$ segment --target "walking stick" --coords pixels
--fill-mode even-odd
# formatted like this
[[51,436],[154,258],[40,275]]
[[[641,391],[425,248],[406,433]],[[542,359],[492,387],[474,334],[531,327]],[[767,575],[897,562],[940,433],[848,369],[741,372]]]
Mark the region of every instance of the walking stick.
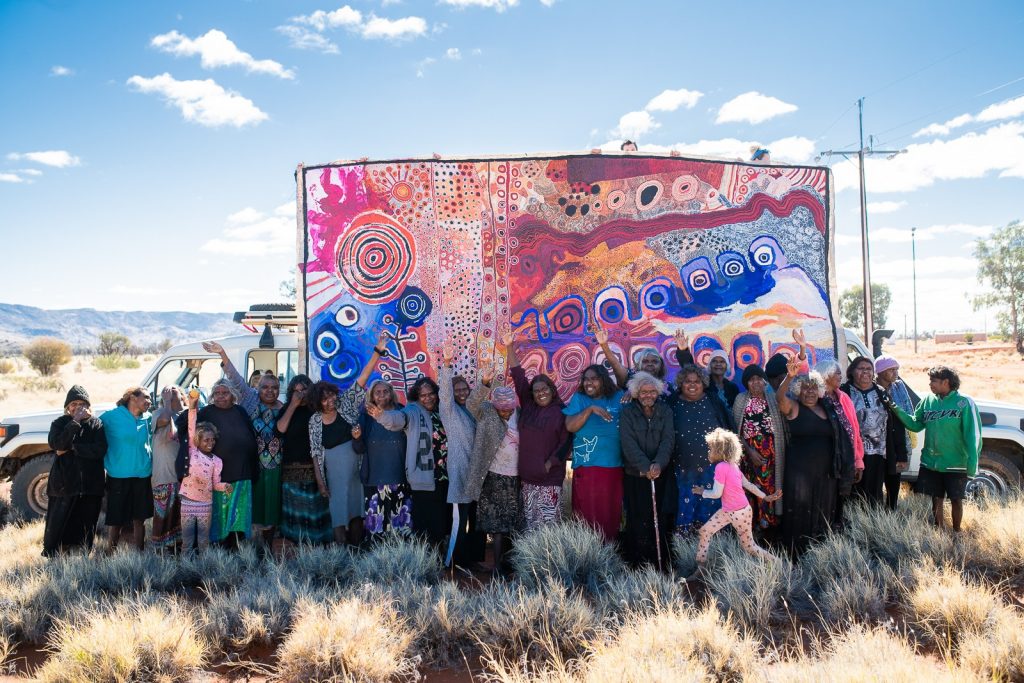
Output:
[[656,544],[657,558],[659,571],[663,571],[662,564],[662,556],[660,538],[660,530],[659,526],[657,505],[656,498],[655,483],[652,478],[650,481],[651,490],[652,506]]

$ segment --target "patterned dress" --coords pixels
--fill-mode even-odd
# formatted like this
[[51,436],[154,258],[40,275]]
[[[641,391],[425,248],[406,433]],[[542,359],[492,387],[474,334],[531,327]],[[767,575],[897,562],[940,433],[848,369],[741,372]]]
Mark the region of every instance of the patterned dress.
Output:
[[713,488],[714,470],[709,461],[705,435],[720,426],[712,401],[719,401],[717,397],[706,394],[696,401],[680,399],[673,404],[674,422],[676,434],[676,449],[675,464],[679,495],[676,523],[677,531],[684,534],[693,532],[710,519],[721,506],[719,499],[710,499],[691,493],[694,486]]
[[[746,406],[740,428],[740,436],[743,441],[757,452],[762,460],[761,466],[755,466],[745,457],[742,462],[743,473],[751,483],[756,485],[769,496],[776,491],[775,472],[775,462],[776,452],[774,428],[767,400],[762,397],[751,396]],[[757,525],[763,529],[778,526],[779,518],[775,512],[775,504],[757,500],[755,511]]]

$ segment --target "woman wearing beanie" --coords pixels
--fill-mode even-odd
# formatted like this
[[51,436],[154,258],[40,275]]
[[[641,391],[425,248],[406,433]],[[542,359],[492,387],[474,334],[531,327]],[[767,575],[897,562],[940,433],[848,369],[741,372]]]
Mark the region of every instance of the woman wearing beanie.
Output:
[[[504,539],[515,530],[518,518],[519,488],[518,466],[519,448],[518,414],[516,392],[510,387],[503,385],[490,389],[494,374],[493,366],[481,370],[481,384],[471,394],[467,401],[467,407],[477,421],[477,426],[467,483],[467,495],[477,501],[477,531],[491,534],[493,542],[494,572],[500,574],[506,549]],[[489,392],[490,400],[484,400]]]
[[[913,449],[913,434],[904,428],[897,416],[890,410],[887,421],[887,453],[886,470],[884,478],[886,506],[891,510],[896,510],[903,472],[908,468],[908,461]],[[899,364],[895,357],[882,353],[875,361],[876,384],[881,391],[892,399],[894,403],[909,414],[915,409],[905,384],[898,376]]]
[[[745,367],[741,378],[746,391],[738,396],[733,407],[733,415],[744,454],[741,464],[741,469],[750,482],[757,486],[769,496],[777,491],[782,491],[786,441],[784,427],[774,391],[769,384],[767,375],[761,367],[755,364]],[[763,498],[757,501],[754,507],[754,526],[763,531],[776,528],[779,524],[782,511],[782,500],[768,502]]]
[[47,440],[55,455],[47,486],[48,504],[43,542],[43,556],[52,557],[61,552],[78,547],[91,550],[104,491],[104,469],[103,460],[107,447],[103,423],[92,415],[89,396],[83,387],[75,384],[68,392],[64,406],[65,414],[52,422]]

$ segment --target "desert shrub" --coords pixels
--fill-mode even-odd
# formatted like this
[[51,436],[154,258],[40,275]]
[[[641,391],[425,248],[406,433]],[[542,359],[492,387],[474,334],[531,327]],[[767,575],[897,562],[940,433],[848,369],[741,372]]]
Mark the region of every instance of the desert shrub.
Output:
[[47,683],[93,681],[189,681],[200,671],[206,659],[206,647],[187,611],[173,602],[154,604],[137,604],[126,602],[109,609],[100,608],[83,613],[78,619],[61,622],[50,640],[52,655],[37,674],[39,679]]
[[242,577],[257,575],[263,572],[263,565],[254,547],[246,544],[235,553],[220,547],[211,547],[201,553],[175,560],[171,558],[165,558],[177,571],[175,579],[181,587],[200,587],[209,592],[225,589],[237,585]]
[[92,362],[97,369],[107,372],[112,372],[124,369],[136,369],[140,367],[140,363],[137,359],[128,356],[110,355],[101,355],[94,358]]
[[130,339],[125,335],[115,332],[108,331],[100,334],[99,341],[96,351],[97,355],[103,357],[118,357],[127,355],[131,352],[132,346]]
[[4,375],[13,373],[17,370],[17,366],[15,362],[11,359],[7,358],[0,358],[0,375]]
[[913,622],[924,639],[937,647],[948,656],[954,654],[963,640],[969,635],[984,633],[989,621],[998,611],[1001,606],[998,598],[990,588],[966,581],[960,571],[947,565],[939,567],[926,563],[914,569],[912,583],[907,588],[906,600]]
[[64,383],[57,377],[18,377],[11,378],[13,382],[21,391],[28,392],[61,393],[64,391]]
[[367,551],[353,558],[352,577],[354,581],[386,584],[405,580],[422,583],[435,583],[440,579],[443,571],[439,555],[429,544],[417,537],[408,538],[395,534],[389,534],[383,539],[377,542]]
[[801,558],[800,563],[810,583],[810,589],[821,617],[828,623],[842,623],[863,620],[875,620],[884,618],[888,595],[888,587],[896,583],[895,573],[886,565],[873,562],[862,548],[843,535],[832,533],[818,543],[812,544]]
[[[554,584],[542,592],[513,582],[495,581],[476,595],[476,618],[473,625],[473,635],[480,648],[491,659],[536,661],[556,653],[563,658],[574,658],[583,654],[585,645],[594,638],[600,624],[599,619],[590,603],[577,591],[572,591],[561,584]],[[541,645],[546,639],[548,646]]]
[[325,604],[303,600],[295,607],[298,617],[278,651],[277,679],[286,682],[324,681],[385,682],[414,679],[417,661],[408,654],[415,637],[404,620],[399,617],[391,604],[367,603],[354,595],[333,603]]
[[58,367],[69,362],[72,356],[71,347],[66,343],[56,339],[43,337],[34,340],[25,345],[23,352],[31,367],[44,376],[49,376],[56,372]]
[[444,581],[431,585],[407,581],[386,585],[363,584],[356,590],[363,599],[371,602],[384,601],[393,602],[398,610],[409,622],[414,634],[414,649],[424,662],[438,667],[457,666],[463,664],[467,653],[472,652],[476,645],[475,634],[479,608],[479,597],[476,591],[463,590],[456,583]]
[[958,658],[962,667],[977,674],[983,679],[991,681],[1024,681],[1024,619],[1003,606],[990,616],[985,632],[979,633],[969,632],[960,640]]
[[1018,492],[1003,498],[978,501],[978,507],[965,510],[964,535],[971,547],[971,552],[965,554],[965,563],[969,567],[999,579],[1019,572],[1024,565],[1024,494]]
[[[768,561],[763,561],[746,554],[737,541],[734,534],[718,534],[712,540],[705,570],[706,586],[721,611],[730,615],[743,627],[767,635],[775,623],[789,622],[791,612],[806,613],[812,609],[805,578],[801,572],[786,559],[778,558]],[[679,538],[674,544],[677,570],[688,575],[695,568],[696,538]]]
[[846,523],[843,534],[868,554],[895,571],[903,564],[929,558],[939,563],[958,562],[964,554],[950,535],[934,527],[931,521],[931,498],[919,495],[911,495],[901,499],[899,508],[896,512],[855,502],[844,507]]
[[511,562],[519,578],[526,586],[541,589],[556,583],[568,588],[580,588],[592,595],[599,595],[609,581],[625,572],[625,565],[616,552],[596,531],[581,521],[573,521],[546,526],[518,539],[511,553]]
[[323,546],[301,545],[295,555],[284,562],[282,571],[292,577],[295,581],[300,583],[308,581],[315,584],[325,582],[345,583],[349,581],[355,568],[355,562],[351,552],[346,546],[332,545]]
[[[633,618],[625,624],[613,641],[597,643],[586,668],[586,681],[665,681],[686,680],[686,672],[698,672],[702,675],[695,680],[709,680],[724,683],[740,683],[753,677],[758,662],[756,643],[742,635],[728,619],[723,620],[713,607],[699,612],[682,609],[674,609],[647,616]],[[678,672],[684,672],[681,679]]]
[[920,656],[910,644],[893,632],[880,627],[870,629],[862,625],[854,625],[848,630],[837,632],[815,643],[810,654],[804,652],[788,661],[777,663],[762,669],[765,683],[863,683],[867,681],[883,681],[895,683],[915,683],[922,680],[931,683],[961,683],[971,678],[962,672],[940,664],[936,660]]
[[607,582],[603,590],[595,597],[597,613],[605,617],[619,617],[630,615],[654,613],[671,607],[691,602],[691,595],[684,582],[650,567],[646,567],[614,576]]

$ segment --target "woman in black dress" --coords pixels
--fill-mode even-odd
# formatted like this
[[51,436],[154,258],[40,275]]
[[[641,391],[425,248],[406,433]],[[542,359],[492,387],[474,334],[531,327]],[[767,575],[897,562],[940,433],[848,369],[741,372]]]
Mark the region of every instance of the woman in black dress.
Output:
[[[831,405],[821,400],[825,390],[824,380],[815,372],[799,376],[801,362],[793,357],[787,364],[787,376],[780,386],[777,395],[779,411],[788,422],[791,439],[788,446],[783,479],[783,499],[782,536],[784,544],[794,556],[801,555],[810,541],[824,536],[833,520],[840,496],[849,495],[854,474],[852,445]],[[791,385],[797,401],[787,395]]]

